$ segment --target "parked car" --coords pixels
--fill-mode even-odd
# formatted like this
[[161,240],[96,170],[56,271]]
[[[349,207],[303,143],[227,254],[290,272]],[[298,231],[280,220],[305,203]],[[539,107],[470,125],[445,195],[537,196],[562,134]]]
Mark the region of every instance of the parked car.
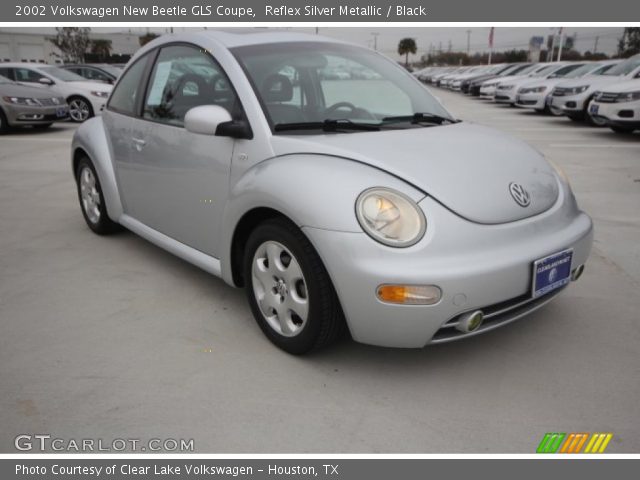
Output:
[[68,107],[64,98],[58,93],[29,86],[21,85],[0,75],[0,134],[5,133],[12,127],[30,126],[36,129],[45,129],[51,126],[53,122],[66,119],[68,115]]
[[549,65],[545,63],[536,63],[522,70],[517,74],[509,76],[506,78],[497,78],[488,80],[483,83],[480,90],[480,97],[485,99],[494,100],[497,91],[497,87],[504,82],[529,78],[537,72],[546,68]]
[[109,84],[114,84],[117,79],[122,72],[123,67],[119,67],[109,64],[67,64],[60,67],[78,75],[88,80],[97,81]]
[[569,63],[562,63],[559,62],[550,64],[525,78],[518,78],[501,82],[497,87],[494,99],[496,103],[508,104],[514,107],[519,89],[525,85],[539,82],[545,79],[562,78],[563,76],[581,66],[583,64]]
[[523,108],[533,109],[541,113],[551,114],[557,116],[561,116],[565,113],[560,109],[552,106],[552,92],[555,86],[565,80],[579,78],[590,75],[598,75],[609,70],[614,63],[610,62],[588,62],[583,64],[577,63],[569,65],[573,70],[567,68],[559,70],[557,73],[543,79],[537,80],[533,80],[521,86],[516,96],[516,106]]
[[[480,96],[482,87],[486,82],[488,86],[490,80],[495,81],[495,84],[509,77],[513,77],[520,74],[524,70],[532,67],[532,64],[528,63],[521,64],[517,64],[511,65],[498,73],[487,74],[471,79],[467,88],[467,93],[473,96]],[[461,89],[465,90],[464,83]]]
[[640,78],[626,82],[617,83],[604,90],[596,93],[594,100],[590,103],[589,110],[590,115],[596,118],[604,120],[606,123],[614,132],[626,134],[631,133],[636,130],[640,130]]
[[[102,116],[85,122],[75,133],[71,150],[71,164],[82,213],[89,228],[99,234],[109,233],[120,225],[238,287],[244,286],[256,322],[271,341],[288,352],[300,354],[333,341],[345,323],[356,341],[378,345],[409,348],[449,341],[492,330],[541,307],[581,274],[592,244],[592,220],[578,208],[565,175],[537,151],[514,137],[482,126],[456,120],[420,83],[389,58],[364,48],[313,35],[279,32],[241,34],[208,31],[163,36],[140,48],[117,83]],[[381,78],[375,82],[331,81],[321,76],[331,58],[366,66]],[[282,71],[293,68],[300,83],[296,88]],[[230,87],[218,93],[215,86],[220,78]]]
[[71,72],[56,66],[43,64],[21,63],[0,63],[0,75],[20,83],[51,90],[64,96],[69,106],[69,115],[71,120],[75,122],[82,122],[100,113],[113,86],[102,83],[89,81]]
[[607,124],[602,117],[594,117],[589,114],[588,106],[597,91],[610,88],[616,84],[634,79],[640,78],[640,54],[619,63],[600,75],[595,75],[587,78],[563,82],[557,86],[553,93],[553,106],[562,110],[567,117],[574,121],[586,121],[592,125],[603,126]]

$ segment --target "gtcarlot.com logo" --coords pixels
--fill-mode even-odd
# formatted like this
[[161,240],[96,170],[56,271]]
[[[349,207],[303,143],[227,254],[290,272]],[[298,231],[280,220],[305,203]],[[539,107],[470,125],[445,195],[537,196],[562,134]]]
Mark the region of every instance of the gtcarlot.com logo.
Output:
[[24,451],[30,451],[81,452],[120,452],[124,451],[135,452],[194,452],[194,439],[174,439],[170,438],[164,439],[153,438],[148,440],[144,440],[133,438],[118,438],[108,441],[101,439],[72,439],[54,438],[48,434],[21,434],[14,439],[14,445],[17,450]]
[[576,453],[593,454],[604,453],[609,443],[613,437],[612,433],[554,433],[545,434],[536,451],[538,453],[545,453],[549,454],[558,453]]

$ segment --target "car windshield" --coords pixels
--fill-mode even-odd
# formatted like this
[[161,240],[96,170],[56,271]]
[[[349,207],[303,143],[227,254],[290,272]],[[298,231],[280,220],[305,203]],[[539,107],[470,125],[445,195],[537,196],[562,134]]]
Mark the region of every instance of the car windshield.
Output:
[[39,70],[59,80],[64,82],[71,81],[86,81],[86,79],[70,71],[66,70],[53,66],[43,66],[38,68]]
[[238,60],[249,78],[274,131],[285,131],[287,125],[303,127],[311,133],[315,125],[321,131],[323,122],[339,122],[339,127],[331,131],[360,130],[362,126],[379,127],[406,128],[447,123],[455,121],[433,96],[410,74],[393,62],[373,51],[355,46],[324,42],[292,42],[285,43],[252,45],[234,48],[232,52]]
[[114,76],[115,77],[117,77],[122,73],[123,69],[110,65],[101,65],[97,67],[106,72]]
[[600,68],[603,65],[600,63],[590,63],[581,66],[566,74],[563,78],[579,78],[590,73],[591,72]]
[[559,67],[558,65],[549,65],[547,66],[539,69],[533,72],[530,76],[533,77],[542,77],[547,75],[551,73]]
[[623,62],[616,65],[603,74],[605,75],[618,76],[622,76],[630,74],[640,66],[640,54],[630,58]]

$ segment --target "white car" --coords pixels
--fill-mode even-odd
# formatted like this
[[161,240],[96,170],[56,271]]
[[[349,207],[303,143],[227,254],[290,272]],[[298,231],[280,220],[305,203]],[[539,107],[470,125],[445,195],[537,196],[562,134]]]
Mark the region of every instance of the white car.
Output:
[[532,109],[542,113],[549,113],[558,116],[565,114],[560,108],[556,108],[552,106],[552,97],[551,93],[556,85],[567,79],[582,78],[589,75],[599,75],[605,72],[615,64],[615,61],[608,62],[590,62],[583,64],[573,64],[575,68],[571,71],[565,71],[565,75],[552,75],[551,77],[539,80],[534,80],[524,85],[518,90],[515,103],[517,107]]
[[[539,81],[550,78],[561,77],[577,68],[575,63],[570,64],[558,62],[557,63],[549,64],[527,77],[523,78],[518,78],[502,82],[497,86],[494,98],[494,102],[504,104],[515,105],[517,95],[520,88],[525,85],[533,81]],[[583,65],[578,63],[578,66]]]
[[480,96],[481,98],[493,100],[498,86],[504,82],[527,78],[538,71],[546,67],[549,64],[543,63],[536,63],[538,64],[533,64],[522,70],[516,75],[512,75],[501,78],[500,77],[489,79],[482,84],[480,91]]
[[552,104],[554,108],[561,109],[567,117],[574,121],[581,121],[586,120],[589,124],[602,126],[606,124],[602,118],[589,116],[588,106],[597,91],[601,91],[621,82],[625,82],[640,77],[640,55],[637,55],[619,63],[600,75],[560,83],[554,90]]
[[605,90],[596,93],[594,100],[589,104],[589,114],[597,118],[604,120],[609,127],[616,133],[631,133],[635,130],[640,130],[640,78],[626,82],[618,83],[609,87]]
[[24,63],[1,63],[0,68],[0,75],[20,83],[51,89],[64,97],[69,105],[69,118],[75,122],[82,122],[96,115],[100,114],[113,87],[110,85],[99,82],[89,81],[74,73],[52,65]]

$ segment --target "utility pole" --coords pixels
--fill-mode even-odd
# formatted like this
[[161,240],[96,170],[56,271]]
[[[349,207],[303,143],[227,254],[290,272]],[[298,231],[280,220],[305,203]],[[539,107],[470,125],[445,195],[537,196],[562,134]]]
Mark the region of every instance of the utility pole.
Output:
[[371,32],[372,37],[373,35],[374,43],[374,50],[377,51],[377,40],[379,33],[380,32]]
[[439,44],[438,53],[441,54],[442,54],[442,41],[440,41]]
[[450,39],[448,42],[448,52],[451,52],[452,50],[452,42]]
[[595,38],[593,51],[594,55],[597,51],[598,44],[599,38],[599,36],[596,36]]
[[471,55],[470,54],[470,44],[471,30],[466,30],[467,38],[467,56]]
[[564,36],[563,31],[563,27],[560,27],[559,34],[560,32],[559,49],[557,59],[558,63],[559,61],[560,63],[561,59],[563,44]]

